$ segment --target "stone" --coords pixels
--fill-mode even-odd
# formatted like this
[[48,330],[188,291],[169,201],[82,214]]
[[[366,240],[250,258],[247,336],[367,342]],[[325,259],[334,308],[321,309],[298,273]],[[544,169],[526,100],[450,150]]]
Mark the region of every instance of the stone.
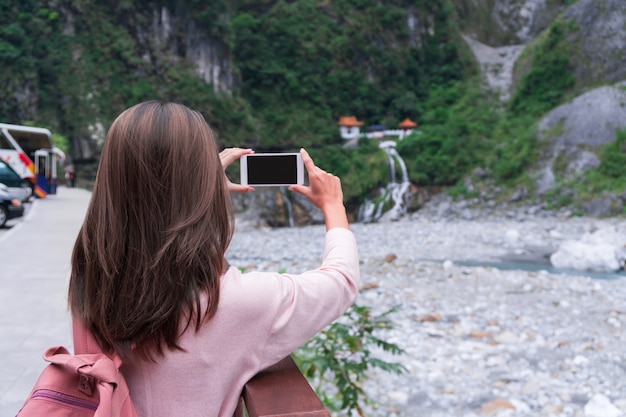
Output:
[[515,243],[519,240],[520,236],[520,232],[518,230],[514,229],[510,229],[505,232],[505,236],[508,242],[511,243]]
[[442,265],[444,270],[446,271],[450,271],[454,266],[454,265],[453,261],[449,260],[445,260]]
[[573,364],[579,366],[584,366],[588,364],[589,362],[588,358],[587,358],[584,356],[580,355],[576,355],[572,361]]
[[610,193],[605,197],[592,200],[581,204],[581,207],[585,210],[586,214],[595,217],[604,217],[617,215],[623,212],[624,205],[623,201],[614,194]]
[[535,393],[539,392],[542,387],[541,381],[537,379],[532,379],[524,384],[522,387],[522,393],[526,395],[537,394]]
[[396,260],[397,259],[397,255],[390,253],[391,254],[387,254],[384,258],[384,262],[386,263],[390,263]]
[[550,261],[556,268],[567,268],[594,271],[602,271],[606,272],[617,271],[623,268],[626,261],[626,251],[623,246],[626,246],[626,234],[622,227],[610,227],[594,228],[581,236],[580,240],[566,240],[562,242],[558,250],[550,256]]
[[611,402],[607,397],[601,394],[595,394],[590,400],[584,407],[584,413],[585,417],[623,417],[624,413],[613,404]]
[[548,416],[559,415],[563,413],[564,409],[563,405],[561,404],[548,404],[543,407],[541,411],[541,415]]
[[490,416],[496,415],[498,413],[505,410],[515,410],[515,406],[511,402],[507,400],[502,398],[498,398],[487,403],[483,404],[479,411],[479,414]]
[[448,217],[453,214],[453,210],[449,201],[444,201],[439,204],[439,205],[437,209],[437,217],[441,218],[445,218]]
[[437,314],[425,314],[427,315],[417,316],[412,319],[419,322],[436,322],[441,320],[441,315]]
[[609,272],[621,270],[623,265],[621,248],[612,243],[598,243],[567,240],[563,242],[557,251],[550,256],[550,261],[554,267],[558,268]]
[[479,339],[488,338],[493,338],[493,334],[491,332],[485,331],[473,331],[468,334],[468,337],[473,338]]
[[509,331],[505,331],[501,333],[494,336],[494,341],[501,344],[512,344],[516,343],[519,339],[519,337],[513,333]]
[[408,401],[409,396],[407,392],[403,391],[391,391],[387,394],[389,398],[389,399],[396,403],[401,404],[406,404]]
[[365,291],[366,290],[376,289],[379,288],[379,284],[374,282],[364,284],[361,288],[361,290]]

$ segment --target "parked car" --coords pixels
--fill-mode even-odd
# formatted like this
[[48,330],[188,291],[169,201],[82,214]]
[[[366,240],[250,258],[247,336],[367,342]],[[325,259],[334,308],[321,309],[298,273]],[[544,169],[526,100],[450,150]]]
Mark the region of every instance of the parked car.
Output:
[[32,195],[31,183],[28,180],[24,179],[8,165],[4,160],[0,159],[0,182],[8,187],[8,192],[15,198],[22,202],[27,202]]
[[7,221],[11,219],[23,216],[24,212],[24,206],[19,200],[14,198],[6,191],[6,187],[0,187],[0,227],[4,227]]

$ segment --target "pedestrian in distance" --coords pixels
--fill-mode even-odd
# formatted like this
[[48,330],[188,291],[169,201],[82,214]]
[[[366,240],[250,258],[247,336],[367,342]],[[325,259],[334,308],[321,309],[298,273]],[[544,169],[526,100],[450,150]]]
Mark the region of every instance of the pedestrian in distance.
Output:
[[73,165],[69,164],[70,165],[65,166],[64,170],[66,185],[66,187],[71,188],[75,187],[74,186],[75,174],[75,169]]

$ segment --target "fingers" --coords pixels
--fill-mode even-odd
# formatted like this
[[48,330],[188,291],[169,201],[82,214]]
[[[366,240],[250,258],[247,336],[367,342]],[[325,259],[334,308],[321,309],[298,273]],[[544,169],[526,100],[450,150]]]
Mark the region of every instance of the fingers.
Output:
[[304,165],[309,175],[314,174],[321,172],[326,172],[321,169],[322,168],[317,167],[312,159],[308,153],[304,148],[301,148],[300,152],[303,162]]
[[334,175],[316,166],[306,150],[301,149],[300,153],[304,164],[308,172],[309,182],[309,186],[295,185],[289,187],[290,190],[300,193],[309,199],[314,205],[323,210],[328,206],[343,206],[343,196],[340,179]]
[[228,182],[227,187],[230,192],[242,193],[254,191],[254,188],[250,186],[233,183],[229,181]]
[[[224,170],[230,165],[244,155],[253,153],[254,151],[251,149],[237,148],[227,148],[222,151],[219,154],[220,161]],[[233,192],[241,193],[253,191],[254,189],[253,187],[234,183],[227,178],[227,187],[228,191]]]
[[251,149],[239,148],[227,148],[221,151],[219,155],[223,168],[227,167],[242,156],[248,154],[255,152]]
[[322,210],[324,217],[327,230],[337,227],[349,229],[349,224],[345,208],[343,204],[343,196],[340,179],[336,176],[325,171],[314,165],[312,160],[306,151],[301,150],[301,154],[309,175],[309,186],[293,185],[289,187],[290,190],[301,194],[308,198],[315,206]]
[[308,171],[309,169],[313,169],[315,167],[314,163],[312,159],[308,153],[304,148],[301,148],[300,151],[301,156],[304,164]]
[[306,186],[300,185],[292,185],[287,188],[291,191],[299,193],[303,195],[308,198],[309,198],[310,194],[310,188]]

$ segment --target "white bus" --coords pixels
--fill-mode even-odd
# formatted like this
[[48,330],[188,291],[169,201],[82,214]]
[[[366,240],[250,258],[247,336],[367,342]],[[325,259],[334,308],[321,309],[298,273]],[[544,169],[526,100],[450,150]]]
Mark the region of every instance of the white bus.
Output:
[[35,196],[42,198],[50,194],[56,194],[57,182],[57,158],[64,162],[65,156],[61,150],[53,146],[51,133],[48,129],[0,123],[0,158],[7,162],[9,166],[23,178],[29,182]]

